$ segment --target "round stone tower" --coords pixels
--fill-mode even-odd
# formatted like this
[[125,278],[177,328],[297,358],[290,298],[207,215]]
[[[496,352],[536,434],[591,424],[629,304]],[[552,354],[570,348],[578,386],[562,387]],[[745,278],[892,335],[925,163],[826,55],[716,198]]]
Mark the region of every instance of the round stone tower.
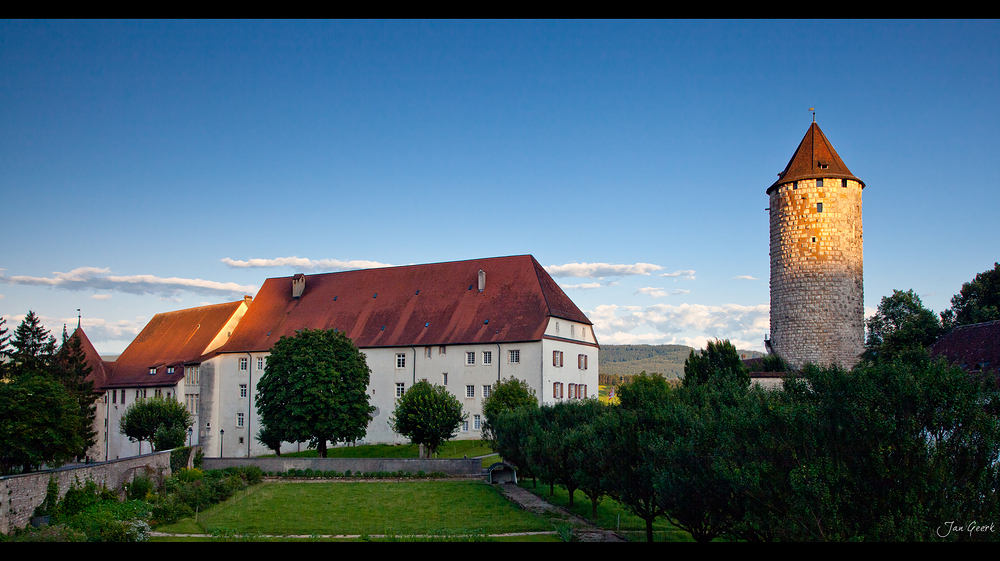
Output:
[[778,180],[768,188],[770,231],[770,333],[769,350],[781,356],[794,368],[798,369],[809,363],[825,366],[836,364],[849,368],[856,364],[864,343],[862,206],[863,181],[852,174],[814,121]]

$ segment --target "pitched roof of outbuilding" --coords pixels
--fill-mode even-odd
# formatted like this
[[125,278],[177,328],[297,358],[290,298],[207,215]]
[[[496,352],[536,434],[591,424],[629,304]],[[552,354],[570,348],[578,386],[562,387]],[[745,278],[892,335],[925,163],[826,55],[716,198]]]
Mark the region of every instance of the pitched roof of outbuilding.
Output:
[[83,351],[86,364],[91,368],[91,372],[86,379],[94,382],[94,391],[101,391],[101,389],[107,382],[108,374],[105,366],[107,363],[103,360],[82,328],[77,328],[69,338],[78,338],[81,343],[81,350]]
[[[208,351],[208,347],[245,301],[241,301],[212,305],[156,314],[114,363],[104,363],[111,366],[111,375],[104,387],[132,387],[173,385],[184,376],[184,368],[175,368],[173,373],[167,374],[167,366],[181,366],[185,363],[194,361]],[[156,374],[150,375],[150,368],[156,368]]]
[[955,327],[936,341],[931,347],[930,352],[933,357],[942,356],[950,363],[957,364],[970,371],[1000,371],[1000,320],[993,321]]
[[779,173],[779,178],[767,189],[768,193],[778,185],[795,181],[814,178],[832,178],[849,179],[857,181],[864,187],[864,182],[851,173],[816,122],[813,122],[783,172]]
[[[359,347],[428,346],[541,340],[549,316],[588,324],[592,323],[530,254],[452,262],[360,270],[304,276],[305,287],[301,299],[292,297],[292,277],[267,279],[230,338],[217,352],[267,351],[283,336],[293,336],[300,329],[336,329],[343,332]],[[478,270],[484,270],[486,277],[484,291],[478,291]]]

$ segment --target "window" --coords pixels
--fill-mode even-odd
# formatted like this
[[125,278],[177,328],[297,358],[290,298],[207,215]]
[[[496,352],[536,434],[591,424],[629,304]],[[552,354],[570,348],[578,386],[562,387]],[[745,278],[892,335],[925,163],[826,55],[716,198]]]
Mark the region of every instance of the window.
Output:
[[444,346],[439,346],[439,355],[445,355],[446,353],[446,347]]
[[466,388],[466,397],[469,398],[474,398],[475,396],[475,386],[473,385],[467,385]]
[[442,375],[443,379],[443,384],[441,385],[447,386],[448,384],[448,373],[443,373]]
[[553,385],[553,399],[561,399],[563,396],[563,384],[559,382],[555,382]]
[[520,359],[519,352],[519,350],[510,350],[509,353],[509,362],[512,363],[519,363]]
[[246,398],[248,393],[247,386],[247,384],[240,384],[239,387],[239,392],[240,398]]
[[405,392],[405,384],[403,383],[396,383],[396,397],[402,397]]
[[823,211],[823,204],[824,203],[821,202],[817,203],[817,211],[818,213],[822,213]]
[[167,368],[167,374],[173,374],[174,372],[174,368],[175,367],[171,366]]
[[197,414],[199,406],[199,394],[185,394],[185,403],[188,410],[190,412],[193,414]]
[[796,190],[797,190],[797,184],[798,182],[796,181],[794,182],[793,183],[793,189]]
[[483,354],[483,363],[484,365],[488,365],[492,364],[492,352],[490,351],[484,351]]
[[425,355],[427,359],[431,358],[432,353],[431,348],[432,347],[425,347]]
[[842,188],[843,186],[844,188],[848,187],[848,181],[847,179],[843,179],[841,180],[842,184]]
[[571,324],[570,329],[570,336],[571,338],[575,338],[575,325]]
[[563,351],[553,351],[553,366],[558,367],[563,367]]
[[265,361],[264,357],[258,357],[257,360],[257,370],[262,372],[265,368]]
[[156,388],[154,391],[154,397],[162,397],[162,391],[160,388]]
[[113,390],[112,401],[113,404],[117,404],[117,390]]
[[237,427],[243,427],[244,425],[244,413],[240,412],[241,413],[237,413]]
[[396,353],[396,368],[405,368],[406,357],[405,353]]
[[240,358],[239,365],[239,370],[242,371],[247,371],[248,369],[248,359],[246,358]]
[[588,356],[585,354],[578,354],[578,369],[584,370],[588,370]]
[[474,415],[474,420],[473,429],[476,430],[480,430],[481,428],[481,416],[477,414],[478,415]]
[[150,367],[149,372],[150,375],[155,375],[156,373],[156,368],[154,367]]
[[578,385],[570,383],[568,389],[569,390],[568,395],[569,399],[575,399],[578,397],[576,393],[577,386]]
[[555,323],[555,330],[556,334],[558,334],[560,330],[559,327],[559,323],[557,320]]
[[121,404],[124,405],[126,401],[125,394],[125,390],[122,390],[121,395]]
[[[816,180],[816,187],[823,187],[824,185],[824,179],[820,178]],[[824,170],[826,166],[821,164],[821,166]]]
[[468,432],[469,428],[468,423],[468,421],[462,421],[462,432]]
[[189,366],[185,367],[186,381],[186,385],[190,386],[194,386],[199,384],[199,366]]
[[489,398],[491,394],[492,385],[484,385],[482,394],[484,399]]
[[585,400],[588,396],[587,391],[587,385],[585,384],[581,384],[583,385],[578,385],[578,393],[580,394],[580,398]]
[[466,352],[466,364],[469,365],[475,365],[475,352]]

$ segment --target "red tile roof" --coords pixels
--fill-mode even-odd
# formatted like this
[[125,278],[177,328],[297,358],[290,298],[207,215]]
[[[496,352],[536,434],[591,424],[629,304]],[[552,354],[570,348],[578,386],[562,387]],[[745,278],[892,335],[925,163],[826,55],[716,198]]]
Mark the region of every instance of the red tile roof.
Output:
[[[205,306],[170,312],[155,315],[114,363],[105,363],[112,366],[110,378],[104,388],[119,387],[165,386],[173,385],[184,376],[183,364],[193,362],[205,353],[208,346],[245,301],[241,301]],[[166,373],[169,366],[175,366],[173,374]],[[154,375],[149,374],[152,367],[157,369]]]
[[[768,193],[778,185],[804,179],[819,178],[830,178],[849,179],[857,181],[864,187],[864,182],[852,174],[817,124],[813,122],[783,172],[779,174],[779,179],[767,189]],[[824,170],[821,165],[827,166]]]
[[[299,329],[335,329],[345,332],[358,347],[428,346],[475,343],[491,343],[541,340],[549,316],[592,324],[531,255],[521,255],[463,261],[361,270],[305,276],[304,294],[298,299],[292,297],[292,279],[300,276],[266,279],[229,341],[216,352],[268,351],[281,336],[293,336]],[[485,291],[478,291],[478,271],[486,272]]]
[[935,357],[942,356],[950,363],[956,364],[970,371],[1000,371],[1000,320],[956,327],[938,339],[930,348],[931,355]]
[[81,342],[81,348],[84,353],[85,361],[91,369],[91,372],[86,379],[94,382],[94,391],[100,391],[107,382],[108,375],[105,366],[107,364],[100,356],[82,328],[77,328],[70,338],[79,338]]

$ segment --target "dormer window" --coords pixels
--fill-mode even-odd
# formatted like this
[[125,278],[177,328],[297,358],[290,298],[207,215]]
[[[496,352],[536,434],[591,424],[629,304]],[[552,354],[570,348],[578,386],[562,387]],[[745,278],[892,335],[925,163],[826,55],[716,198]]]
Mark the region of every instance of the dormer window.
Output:
[[173,374],[174,372],[174,366],[173,368],[172,366],[167,368],[167,373],[169,374]]
[[156,368],[154,367],[150,367],[149,372],[150,375],[155,375],[156,373]]

